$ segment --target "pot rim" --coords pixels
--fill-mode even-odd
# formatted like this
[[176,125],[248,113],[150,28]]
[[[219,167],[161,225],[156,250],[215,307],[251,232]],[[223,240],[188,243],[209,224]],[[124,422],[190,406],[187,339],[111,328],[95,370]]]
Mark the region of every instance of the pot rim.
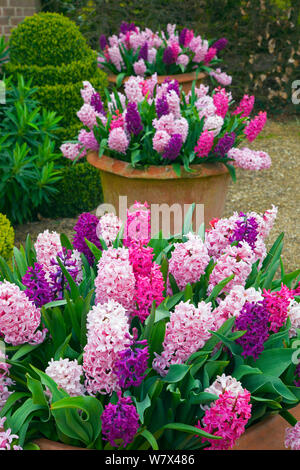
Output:
[[[187,73],[183,73],[168,75],[157,75],[157,79],[159,84],[160,84],[167,78],[174,79],[178,81],[180,83],[184,83],[196,80],[196,72],[191,72]],[[110,73],[108,73],[108,81],[111,83],[116,83],[117,75]],[[197,80],[201,80],[205,78],[206,74],[202,72],[199,72],[198,75]],[[128,80],[131,76],[125,76],[123,80],[122,79],[123,82]],[[151,77],[145,77],[146,79]]]
[[205,178],[220,175],[229,175],[229,171],[224,164],[220,162],[212,163],[207,163],[191,165],[191,169],[194,170],[193,173],[187,172],[182,165],[181,168],[181,176],[178,176],[171,165],[161,165],[159,166],[151,165],[144,169],[133,168],[130,163],[103,155],[99,158],[97,151],[91,151],[87,153],[87,161],[93,166],[99,169],[100,171],[117,175],[132,179],[161,180],[188,179],[192,179]]

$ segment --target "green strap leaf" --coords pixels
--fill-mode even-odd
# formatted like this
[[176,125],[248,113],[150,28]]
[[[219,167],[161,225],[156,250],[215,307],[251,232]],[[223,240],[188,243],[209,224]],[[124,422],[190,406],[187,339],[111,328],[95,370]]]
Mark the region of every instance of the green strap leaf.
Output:
[[170,423],[163,426],[163,429],[171,429],[191,434],[194,434],[208,439],[212,439],[219,440],[223,438],[220,436],[216,436],[208,433],[194,426],[189,425],[182,423]]
[[223,280],[218,284],[214,287],[211,293],[207,299],[206,298],[206,303],[208,303],[217,298],[220,293],[229,282],[234,278],[234,274],[231,275]]
[[[152,433],[146,429],[139,434],[142,436],[146,439],[154,451],[155,450],[159,450],[159,447],[157,441]],[[139,450],[140,450],[143,448],[141,447]]]

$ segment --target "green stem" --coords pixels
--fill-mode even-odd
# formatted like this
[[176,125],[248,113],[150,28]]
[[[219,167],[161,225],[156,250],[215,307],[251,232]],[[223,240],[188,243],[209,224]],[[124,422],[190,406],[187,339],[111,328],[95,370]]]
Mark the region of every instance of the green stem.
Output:
[[290,412],[285,409],[284,409],[278,413],[291,425],[294,426],[297,424],[297,420]]

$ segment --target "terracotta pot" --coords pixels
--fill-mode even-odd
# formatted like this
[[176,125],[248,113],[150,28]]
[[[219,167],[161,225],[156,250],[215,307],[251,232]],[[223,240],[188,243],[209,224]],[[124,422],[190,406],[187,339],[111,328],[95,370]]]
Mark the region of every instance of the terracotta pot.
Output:
[[[100,173],[104,198],[104,202],[113,205],[118,215],[123,215],[119,213],[119,196],[127,196],[127,205],[128,209],[135,201],[146,202],[150,204],[167,204],[170,208],[175,202],[183,215],[179,218],[179,231],[182,227],[182,220],[186,212],[184,206],[194,203],[204,205],[204,218],[206,226],[213,217],[221,218],[223,212],[230,176],[226,167],[221,163],[210,164],[192,165],[193,173],[186,172],[181,166],[181,178],[177,175],[171,165],[161,166],[150,166],[146,169],[135,169],[128,163],[102,155],[101,159],[96,152],[90,152],[87,156],[89,163],[99,169]],[[196,232],[203,221],[200,205],[194,212],[194,229]],[[172,219],[170,233],[173,233],[174,225]],[[197,222],[195,216],[198,212]],[[158,233],[155,226],[154,231]]]
[[54,450],[55,451],[66,450],[79,451],[86,450],[90,450],[91,449],[86,449],[84,448],[67,445],[59,442],[53,441],[43,438],[34,441],[40,448],[40,450],[45,450],[50,451]]
[[[289,425],[286,420],[277,414],[278,415],[271,416],[250,427],[241,437],[233,450],[287,450],[284,445],[285,431]],[[293,409],[289,411],[298,420],[300,420],[300,405],[299,405]]]
[[[290,425],[279,415],[275,415],[267,418],[249,428],[239,440],[237,444],[232,450],[287,450],[284,445],[285,429]],[[77,447],[69,446],[64,444],[48,440],[43,438],[35,441],[35,443],[39,446],[41,450],[87,450]],[[299,405],[291,411],[293,415],[296,419],[300,420],[300,405]]]
[[[166,78],[169,77],[169,78],[177,80],[182,87],[182,89],[186,95],[191,89],[194,80],[196,80],[196,72],[192,72],[190,73],[185,73],[173,75],[158,75],[157,80],[158,78],[158,84],[159,84],[163,83]],[[199,86],[203,81],[207,74],[203,73],[198,73],[198,77],[197,79],[196,86]],[[113,84],[117,83],[116,82],[117,76],[113,74],[108,74],[108,81]],[[123,81],[127,81],[129,77],[125,77]]]

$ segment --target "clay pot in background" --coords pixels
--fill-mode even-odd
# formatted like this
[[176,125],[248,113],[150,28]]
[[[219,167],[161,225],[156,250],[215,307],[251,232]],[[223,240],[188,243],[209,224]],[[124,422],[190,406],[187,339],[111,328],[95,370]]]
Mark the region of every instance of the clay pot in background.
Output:
[[[222,217],[230,176],[228,170],[222,163],[191,165],[194,172],[187,172],[181,166],[181,177],[177,175],[171,165],[161,166],[150,166],[144,169],[133,168],[129,163],[103,155],[100,159],[97,152],[88,152],[87,159],[90,164],[99,169],[103,192],[104,202],[113,205],[119,216],[119,196],[127,196],[127,204],[128,208],[137,201],[144,203],[146,200],[148,204],[166,204],[170,207],[174,204],[180,205],[183,219],[184,215],[184,205],[199,204],[204,204],[204,219],[206,226],[211,219]],[[197,206],[199,216],[196,224],[196,209],[194,213],[194,225],[193,229],[197,232],[203,220],[200,216],[201,207]],[[173,227],[172,220],[171,233]]]
[[[166,78],[177,80],[182,87],[182,89],[186,95],[191,89],[194,80],[196,80],[196,72],[190,72],[192,73],[187,73],[172,75],[158,75],[157,78],[158,84],[159,84],[163,83]],[[197,88],[201,84],[206,76],[206,74],[204,73],[198,73],[196,84]],[[116,84],[117,75],[112,74],[108,74],[108,81],[112,84]],[[125,77],[123,81],[127,81],[129,77]]]

